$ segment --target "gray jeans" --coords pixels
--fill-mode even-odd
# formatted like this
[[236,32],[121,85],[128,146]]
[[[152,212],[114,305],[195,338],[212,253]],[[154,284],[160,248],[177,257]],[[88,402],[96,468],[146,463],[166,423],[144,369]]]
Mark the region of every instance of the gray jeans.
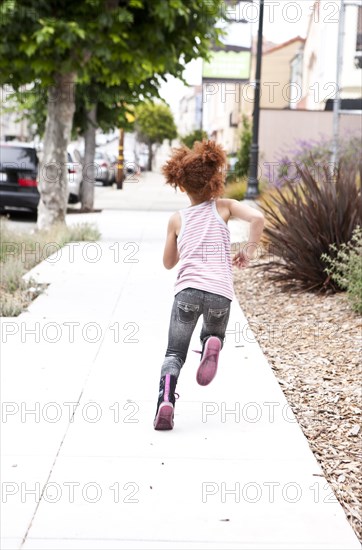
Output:
[[201,314],[203,315],[203,323],[200,336],[201,345],[210,336],[217,336],[223,345],[225,334],[230,313],[231,300],[223,296],[216,294],[192,288],[188,288],[176,293],[172,309],[168,337],[168,344],[165,357],[161,371],[161,377],[167,374],[171,374],[178,377],[181,369],[186,359],[190,341],[198,320]]

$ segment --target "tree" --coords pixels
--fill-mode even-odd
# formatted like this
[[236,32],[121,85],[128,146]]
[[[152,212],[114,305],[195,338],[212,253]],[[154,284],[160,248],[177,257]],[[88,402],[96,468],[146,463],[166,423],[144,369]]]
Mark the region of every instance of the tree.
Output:
[[200,129],[197,129],[181,138],[182,143],[191,149],[196,141],[201,141],[208,138],[208,136],[206,132]]
[[126,81],[119,85],[106,87],[94,81],[89,85],[77,85],[76,108],[74,119],[74,128],[77,133],[84,136],[85,144],[85,151],[83,165],[83,179],[81,199],[82,203],[82,210],[92,211],[94,204],[95,164],[94,160],[95,150],[96,128],[100,128],[105,132],[117,128],[121,128],[125,131],[133,130],[133,123],[129,122],[128,115],[132,113],[134,107],[138,102],[140,96],[149,98],[158,96],[158,90],[153,79],[148,79],[139,85],[135,85]]
[[242,123],[241,144],[237,154],[237,161],[234,168],[236,178],[237,177],[242,177],[248,174],[249,170],[250,152],[252,137],[251,127],[249,119],[243,114]]
[[[126,81],[117,86],[107,87],[98,83],[94,80],[89,84],[78,84],[76,88],[75,109],[72,132],[73,139],[83,135],[85,142],[85,149],[83,163],[83,177],[81,197],[82,210],[91,211],[94,205],[95,165],[94,161],[96,129],[101,128],[105,133],[118,127],[130,132],[133,128],[133,124],[129,122],[128,114],[133,114],[132,110],[139,101],[140,96],[150,98],[159,97],[155,79],[147,79],[139,85],[135,85]],[[37,83],[27,90],[22,89],[13,94],[14,100],[7,110],[18,113],[18,120],[25,119],[35,128],[35,135],[44,137],[46,118],[47,114],[41,87]]]
[[177,130],[172,113],[168,105],[163,103],[154,103],[148,102],[146,103],[142,103],[136,107],[135,111],[136,121],[136,127],[139,140],[147,144],[149,153],[148,158],[148,170],[152,171],[152,161],[153,153],[152,146],[155,144],[161,144],[166,139],[171,140],[177,138]]
[[[156,79],[168,73],[180,78],[186,63],[197,57],[207,58],[210,42],[219,43],[220,29],[214,25],[220,17],[222,0],[210,0],[206,3],[195,0],[173,0],[169,3],[162,0],[40,0],[14,0],[1,5],[0,29],[2,40],[0,46],[0,85],[9,84],[16,90],[25,83],[39,82],[42,89],[47,91],[47,116],[45,129],[43,159],[39,179],[40,201],[38,211],[38,228],[46,228],[57,222],[64,223],[67,201],[66,151],[70,138],[75,107],[76,86],[80,83],[87,85],[94,79],[105,87],[118,85],[122,82],[140,83],[154,75]],[[90,122],[95,125],[96,111],[93,104],[90,108]]]

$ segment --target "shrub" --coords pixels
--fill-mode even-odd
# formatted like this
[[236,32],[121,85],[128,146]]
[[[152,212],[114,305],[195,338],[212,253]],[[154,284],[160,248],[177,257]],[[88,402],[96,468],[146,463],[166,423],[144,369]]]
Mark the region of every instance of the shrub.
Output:
[[334,244],[339,247],[351,239],[354,228],[362,223],[362,204],[361,185],[357,177],[358,163],[340,161],[333,179],[327,167],[323,169],[316,163],[310,166],[296,167],[301,182],[287,181],[281,189],[275,188],[267,200],[261,201],[259,205],[265,216],[264,241],[268,242],[269,252],[272,256],[270,262],[257,266],[268,272],[271,278],[283,283],[282,288],[300,288],[306,290],[338,290],[338,283],[325,273],[326,263],[321,254],[329,252],[329,245]]
[[[327,165],[331,162],[332,148],[332,140],[320,139],[319,141],[313,140],[297,140],[293,149],[289,150],[276,159],[278,163],[276,167],[272,165],[268,165],[268,179],[270,184],[279,188],[287,181],[299,177],[295,166],[300,165],[304,167],[312,167]],[[354,163],[357,158],[362,158],[361,143],[360,137],[352,137],[340,139],[339,145],[340,157],[342,161]],[[359,169],[361,173],[362,166],[360,161]]]
[[346,290],[353,310],[357,313],[362,314],[362,228],[358,225],[354,230],[351,238],[348,243],[343,243],[338,249],[334,243],[329,247],[333,255],[332,257],[327,254],[322,254],[322,259],[330,266],[325,268],[325,272],[331,277],[342,290]]
[[[224,195],[222,195],[226,198],[231,198],[237,200],[243,200],[247,191],[248,181],[248,177],[244,177],[239,179],[233,182],[226,185]],[[268,186],[265,179],[260,179],[258,185],[260,196],[262,196]]]
[[237,200],[243,200],[246,193],[247,187],[247,178],[245,177],[238,180],[228,184],[225,189],[224,195],[222,195],[226,198],[229,198]]
[[195,141],[201,141],[204,139],[208,139],[208,134],[204,131],[198,129],[180,138],[182,143],[188,147],[188,148],[192,149],[193,146]]
[[242,124],[241,141],[240,148],[237,153],[237,161],[232,171],[228,176],[228,181],[232,182],[241,178],[248,175],[249,171],[250,155],[250,150],[252,138],[252,134],[250,122],[248,118],[243,114]]

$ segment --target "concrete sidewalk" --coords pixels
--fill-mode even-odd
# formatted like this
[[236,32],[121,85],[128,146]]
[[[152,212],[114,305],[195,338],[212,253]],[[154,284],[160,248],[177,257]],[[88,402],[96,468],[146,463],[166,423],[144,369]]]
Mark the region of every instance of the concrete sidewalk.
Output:
[[[3,412],[2,437],[2,549],[108,550],[113,549],[310,549],[347,550],[361,548],[341,508],[334,497],[236,300],[233,305],[218,375],[209,387],[198,386],[195,378],[199,357],[190,350],[199,348],[199,325],[196,329],[177,389],[180,397],[176,404],[175,425],[173,432],[156,432],[153,428],[160,369],[165,351],[176,269],[167,272],[161,265],[167,221],[172,210],[188,205],[184,197],[152,180],[152,193],[147,191],[147,178],[143,179],[137,192],[142,198],[143,210],[122,209],[122,200],[131,204],[133,188],[118,197],[113,206],[85,219],[96,220],[102,233],[102,242],[65,246],[58,255],[35,267],[31,275],[51,285],[20,317],[2,320],[2,390]],[[72,214],[67,223],[85,221],[84,217]],[[246,226],[235,226],[232,233],[240,237]],[[155,209],[161,203],[169,207]]]

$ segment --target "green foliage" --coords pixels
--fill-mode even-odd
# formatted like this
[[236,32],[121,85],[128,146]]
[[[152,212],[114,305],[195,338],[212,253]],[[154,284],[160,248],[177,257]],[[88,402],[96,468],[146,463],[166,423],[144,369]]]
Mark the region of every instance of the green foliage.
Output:
[[22,86],[19,90],[10,92],[5,105],[4,112],[12,112],[17,114],[16,122],[23,120],[26,121],[33,138],[37,135],[41,137],[44,134],[47,111],[47,95],[42,88],[38,81],[30,86]]
[[196,141],[201,141],[208,138],[208,136],[206,132],[201,130],[202,129],[197,129],[192,132],[182,137],[181,138],[181,142],[187,147],[191,149]]
[[125,81],[139,83],[148,78],[168,74],[181,77],[186,63],[198,57],[208,58],[211,41],[218,42],[221,31],[215,24],[221,13],[222,0],[207,0],[212,9],[205,9],[204,3],[197,0],[173,0],[169,3],[162,0],[135,0],[121,3],[108,0],[61,0],[15,0],[3,4],[0,8],[0,30],[2,38],[0,45],[0,84],[10,84],[17,90],[22,84],[33,82],[39,77],[42,86],[51,86],[55,72],[75,73],[79,82],[88,83],[94,78],[108,86],[113,86]]
[[340,161],[335,177],[331,177],[330,171],[325,167],[322,171],[318,164],[303,167],[297,166],[298,181],[287,181],[281,189],[269,186],[271,192],[268,199],[259,202],[266,219],[263,240],[267,242],[272,259],[260,268],[269,272],[272,279],[280,281],[285,289],[300,288],[306,290],[338,290],[339,286],[335,280],[325,272],[326,265],[322,255],[329,252],[329,245],[334,244],[338,247],[350,240],[355,227],[362,224],[362,200],[361,185],[358,181],[358,158],[353,163]]
[[325,272],[335,281],[340,289],[346,290],[353,310],[357,313],[362,314],[362,230],[361,226],[357,226],[354,230],[351,238],[348,243],[342,243],[338,249],[334,243],[329,246],[332,256],[325,253],[320,257],[330,266],[325,268]]
[[166,139],[171,140],[177,138],[177,132],[176,127],[172,113],[168,105],[163,103],[154,103],[148,102],[139,104],[135,109],[136,121],[136,126],[138,134],[140,140],[148,144],[161,144]]
[[[207,4],[198,0],[174,0],[167,2],[163,0],[130,0],[123,2],[108,0],[14,0],[4,2],[0,9],[0,30],[2,38],[0,45],[0,85],[8,84],[17,92],[23,84],[35,83],[32,92],[16,96],[20,118],[27,117],[40,135],[44,132],[47,109],[47,90],[54,82],[54,76],[57,72],[74,73],[76,80],[75,96],[76,100],[75,127],[73,133],[83,132],[87,122],[86,114],[92,102],[97,101],[97,123],[104,131],[119,126],[130,129],[126,116],[127,106],[142,100],[158,97],[161,80],[166,73],[181,78],[186,63],[195,58],[208,58],[211,42],[219,43],[218,38],[223,32],[214,25],[222,13],[223,0],[208,0]],[[74,94],[74,86],[70,83],[69,93]]]
[[232,178],[240,178],[248,175],[249,171],[250,154],[250,150],[252,138],[252,134],[250,122],[248,118],[243,114],[242,122],[241,143],[240,148],[237,153],[237,161],[235,165],[234,169],[230,176]]

